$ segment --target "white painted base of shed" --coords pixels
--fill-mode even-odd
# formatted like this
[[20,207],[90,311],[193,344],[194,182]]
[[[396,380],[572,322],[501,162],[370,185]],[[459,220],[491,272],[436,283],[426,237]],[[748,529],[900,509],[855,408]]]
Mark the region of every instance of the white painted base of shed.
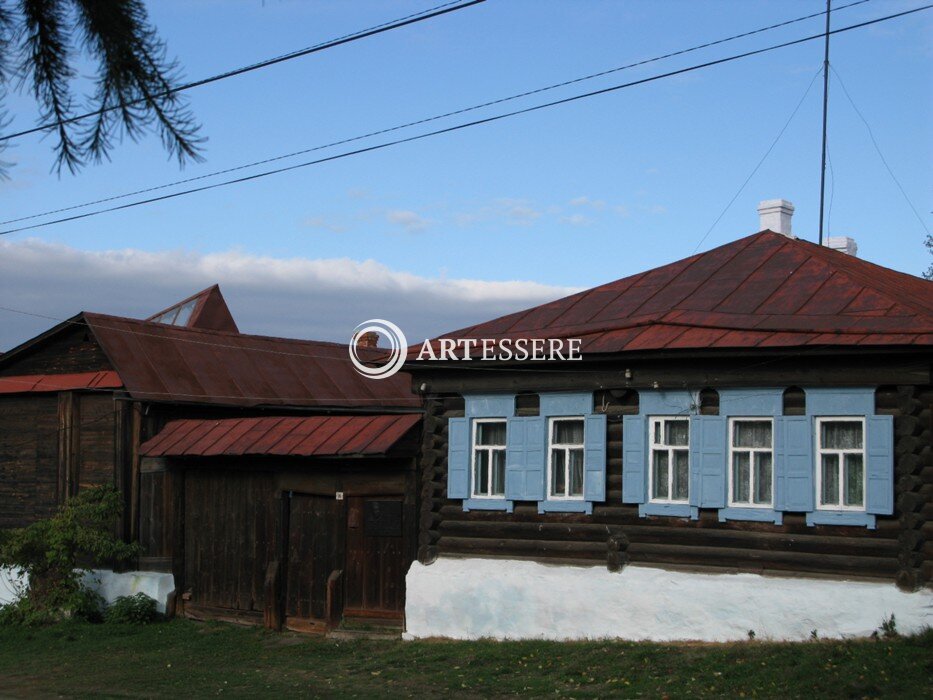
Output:
[[632,565],[615,574],[602,567],[554,566],[519,560],[441,558],[426,567],[415,561],[406,576],[406,639],[441,637],[457,639],[543,639],[562,640],[612,638],[661,641],[684,640],[725,641],[748,639],[748,630],[753,630],[757,639],[807,640],[814,629],[821,638],[867,637],[894,613],[899,633],[913,633],[933,624],[933,590],[904,593],[891,584],[837,580],[790,578],[744,574],[705,574],[678,572]]
[[[86,584],[101,595],[109,605],[121,596],[130,596],[141,592],[156,600],[158,612],[164,613],[169,596],[175,589],[173,574],[143,571],[116,573],[111,570],[93,570],[86,573],[84,577]],[[0,605],[17,600],[19,590],[24,589],[26,581],[21,571],[9,568],[0,568]]]
[[165,613],[168,598],[175,588],[173,575],[169,573],[142,571],[116,573],[111,570],[92,570],[85,575],[85,582],[99,593],[109,605],[119,597],[124,596],[131,596],[141,592],[156,600],[157,610],[161,613]]

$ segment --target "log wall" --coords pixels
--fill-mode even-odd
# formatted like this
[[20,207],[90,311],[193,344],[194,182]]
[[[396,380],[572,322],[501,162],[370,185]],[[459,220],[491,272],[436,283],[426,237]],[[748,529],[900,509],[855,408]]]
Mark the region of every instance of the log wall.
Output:
[[422,446],[421,509],[418,557],[422,563],[429,563],[439,556],[475,556],[532,559],[553,563],[604,564],[615,570],[628,563],[714,571],[777,572],[895,580],[901,588],[910,589],[933,582],[933,461],[931,455],[931,410],[933,387],[891,386],[877,392],[877,412],[895,415],[896,504],[893,516],[877,518],[877,528],[806,525],[804,514],[785,513],[784,525],[752,522],[719,522],[717,510],[701,510],[698,521],[666,517],[639,517],[637,506],[622,504],[622,414],[632,410],[622,404],[603,403],[608,415],[607,501],[594,507],[592,515],[551,513],[538,515],[536,503],[516,503],[513,514],[496,511],[463,511],[462,502],[446,498],[448,418],[462,415],[462,401],[437,395],[427,398]]

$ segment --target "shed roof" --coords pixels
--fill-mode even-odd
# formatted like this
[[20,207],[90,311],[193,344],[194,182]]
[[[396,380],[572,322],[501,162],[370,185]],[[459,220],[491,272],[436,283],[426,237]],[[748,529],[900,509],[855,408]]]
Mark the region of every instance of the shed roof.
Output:
[[[933,344],[933,282],[885,268],[825,247],[765,230],[697,255],[541,305],[443,335],[454,339],[580,338],[583,354],[670,349],[746,348],[809,346],[904,346]],[[408,356],[414,360],[419,348],[413,347]]]
[[325,456],[384,455],[402,439],[420,421],[420,416],[415,414],[279,417],[208,420],[192,419],[171,421],[155,436],[140,447],[141,455],[152,457],[273,455],[278,456]]
[[[411,393],[409,376],[401,373],[383,380],[373,380],[357,374],[350,360],[347,345],[327,342],[277,338],[171,325],[85,312],[81,316],[95,336],[131,396],[140,400],[243,406],[347,407],[370,408],[399,407],[420,407],[420,400]],[[360,356],[381,359],[385,350],[360,348]]]

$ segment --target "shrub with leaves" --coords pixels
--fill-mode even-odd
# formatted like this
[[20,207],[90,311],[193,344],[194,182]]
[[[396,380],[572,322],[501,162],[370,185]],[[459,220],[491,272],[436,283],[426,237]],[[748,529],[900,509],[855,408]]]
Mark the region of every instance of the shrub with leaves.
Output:
[[73,617],[99,621],[103,605],[102,599],[84,584],[84,574],[91,566],[129,559],[140,554],[138,545],[125,543],[114,535],[114,527],[122,508],[121,496],[112,486],[102,486],[84,490],[60,507],[56,515],[23,528],[10,531],[0,544],[0,566],[23,570],[28,582],[18,601],[5,606],[0,615],[0,622],[38,623]]
[[148,624],[156,621],[159,617],[156,600],[144,593],[140,592],[131,596],[120,596],[107,608],[104,618],[107,623],[116,624]]

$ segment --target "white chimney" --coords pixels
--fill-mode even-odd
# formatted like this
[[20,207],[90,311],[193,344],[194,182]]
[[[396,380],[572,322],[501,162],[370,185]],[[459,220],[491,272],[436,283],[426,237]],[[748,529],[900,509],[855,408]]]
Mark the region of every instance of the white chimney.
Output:
[[791,238],[796,238],[792,234],[792,218],[795,208],[791,202],[783,199],[762,200],[757,207],[760,218],[759,230],[768,229]]
[[831,236],[826,239],[825,246],[838,251],[852,256],[857,258],[858,247],[855,240],[846,236]]

